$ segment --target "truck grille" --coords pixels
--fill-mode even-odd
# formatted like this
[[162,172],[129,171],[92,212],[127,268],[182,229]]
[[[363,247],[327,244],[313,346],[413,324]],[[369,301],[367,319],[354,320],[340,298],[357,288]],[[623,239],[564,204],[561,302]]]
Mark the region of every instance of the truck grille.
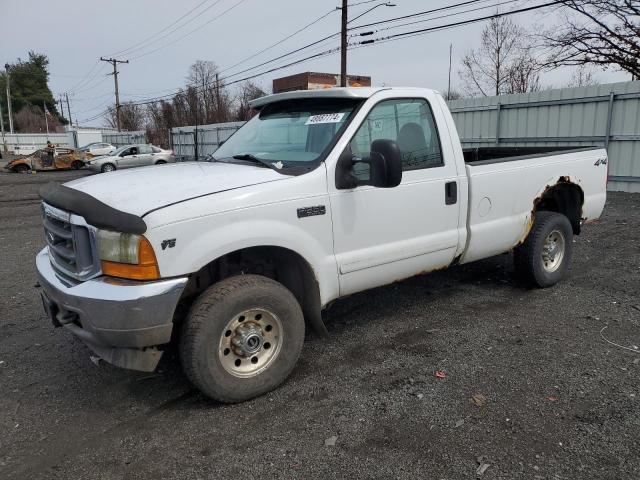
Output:
[[86,280],[95,276],[100,273],[100,264],[95,246],[95,228],[87,224],[83,218],[43,203],[43,222],[46,242],[48,246],[50,260],[53,267],[60,273],[77,280]]

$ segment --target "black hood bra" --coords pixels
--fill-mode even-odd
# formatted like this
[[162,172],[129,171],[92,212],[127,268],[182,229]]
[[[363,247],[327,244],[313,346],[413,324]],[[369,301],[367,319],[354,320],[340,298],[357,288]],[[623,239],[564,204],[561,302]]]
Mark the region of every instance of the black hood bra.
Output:
[[39,194],[47,204],[84,217],[87,222],[95,227],[118,231],[123,233],[142,234],[146,232],[147,226],[143,219],[135,215],[118,210],[85,193],[66,186],[54,183],[48,183],[39,190]]

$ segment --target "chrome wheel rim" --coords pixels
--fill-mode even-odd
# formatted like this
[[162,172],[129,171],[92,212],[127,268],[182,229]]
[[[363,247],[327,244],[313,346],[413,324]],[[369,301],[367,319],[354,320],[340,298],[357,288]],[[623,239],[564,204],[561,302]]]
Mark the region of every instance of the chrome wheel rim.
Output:
[[543,244],[541,256],[542,256],[542,263],[545,270],[550,273],[555,272],[560,266],[564,257],[565,247],[565,240],[563,234],[558,230],[553,230],[546,238]]
[[114,171],[114,167],[112,165],[106,164],[108,165],[105,165],[103,170],[106,172],[109,172]]
[[282,343],[282,326],[280,320],[273,312],[260,308],[253,308],[240,313],[230,320],[222,332],[218,347],[218,354],[220,362],[224,369],[233,376],[245,378],[256,376],[266,369],[279,355]]

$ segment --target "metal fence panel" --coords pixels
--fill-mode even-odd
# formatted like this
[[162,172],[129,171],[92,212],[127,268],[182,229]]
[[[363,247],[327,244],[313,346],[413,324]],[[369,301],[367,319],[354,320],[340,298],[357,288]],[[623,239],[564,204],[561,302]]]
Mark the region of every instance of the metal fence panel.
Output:
[[[223,123],[198,126],[199,127],[192,126],[176,127],[171,130],[171,146],[177,158],[184,161],[189,160],[194,160],[196,157],[196,149],[198,159],[201,159],[215,152],[221,143],[225,141],[242,126],[246,122],[229,122]],[[197,150],[194,140],[195,137],[197,140]]]
[[111,144],[117,147],[121,147],[130,144],[146,144],[147,140],[146,131],[128,131],[126,132],[103,132],[102,135],[103,141]]
[[[48,134],[32,133],[9,134],[11,133],[5,133],[5,140],[8,150],[17,154],[21,154],[21,149],[25,153],[31,153],[31,151],[40,149],[45,147],[48,141],[54,144],[62,146],[73,146],[72,139],[68,133],[54,133]],[[23,148],[28,146],[29,147],[36,147],[26,150]]]
[[634,81],[585,87],[557,89],[531,93],[456,100],[449,103],[462,143],[464,147],[499,145],[504,146],[550,146],[561,145],[588,146],[593,145],[607,147],[610,161],[609,170],[610,178],[609,189],[630,192],[640,192],[640,81]]

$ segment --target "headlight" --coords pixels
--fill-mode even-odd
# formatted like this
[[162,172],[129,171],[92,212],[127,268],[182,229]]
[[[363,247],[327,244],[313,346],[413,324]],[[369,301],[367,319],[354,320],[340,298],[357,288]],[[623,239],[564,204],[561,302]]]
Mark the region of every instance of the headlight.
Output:
[[122,233],[104,230],[98,230],[97,235],[98,250],[103,274],[117,277],[141,280],[147,280],[156,279],[160,277],[155,253],[150,243],[144,236],[126,233]]

